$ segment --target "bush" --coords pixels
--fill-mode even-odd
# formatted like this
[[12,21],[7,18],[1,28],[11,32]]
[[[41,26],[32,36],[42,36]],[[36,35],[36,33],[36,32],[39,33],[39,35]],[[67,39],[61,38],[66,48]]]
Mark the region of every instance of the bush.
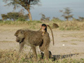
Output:
[[18,18],[17,21],[27,21],[23,18]]

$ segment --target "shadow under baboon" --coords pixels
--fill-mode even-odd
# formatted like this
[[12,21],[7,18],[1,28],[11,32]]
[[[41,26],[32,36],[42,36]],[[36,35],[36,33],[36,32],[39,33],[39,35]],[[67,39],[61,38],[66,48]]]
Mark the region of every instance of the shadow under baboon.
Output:
[[[70,54],[62,55],[52,55],[51,51],[49,51],[49,58],[53,60],[51,61],[53,61],[66,58],[71,57],[75,55],[78,55],[78,53],[74,54]],[[44,53],[41,53],[41,59],[45,58],[44,57]]]
[[52,60],[53,58],[53,61],[66,58],[71,57],[75,55],[78,55],[78,53],[76,54],[72,54],[60,55],[53,55]]

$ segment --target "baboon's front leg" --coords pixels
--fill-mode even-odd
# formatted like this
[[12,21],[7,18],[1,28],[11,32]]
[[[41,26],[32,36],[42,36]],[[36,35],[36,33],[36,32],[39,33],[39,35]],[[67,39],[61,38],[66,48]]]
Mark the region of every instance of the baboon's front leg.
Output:
[[36,47],[33,46],[31,47],[33,52],[34,60],[38,60],[37,59]]
[[19,45],[20,49],[19,47],[19,54],[21,52],[24,46],[24,42],[20,43]]
[[21,52],[24,46],[24,45],[23,41],[22,43],[19,43],[19,51],[17,56],[17,60],[16,61],[18,60],[20,56],[20,52]]

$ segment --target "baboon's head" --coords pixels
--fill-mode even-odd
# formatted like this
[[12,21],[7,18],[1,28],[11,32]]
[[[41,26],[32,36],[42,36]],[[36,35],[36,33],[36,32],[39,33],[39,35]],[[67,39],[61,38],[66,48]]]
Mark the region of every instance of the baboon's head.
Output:
[[20,42],[19,43],[23,42],[25,38],[24,31],[25,30],[20,30],[22,29],[18,30],[17,30],[15,34],[16,38],[16,42]]

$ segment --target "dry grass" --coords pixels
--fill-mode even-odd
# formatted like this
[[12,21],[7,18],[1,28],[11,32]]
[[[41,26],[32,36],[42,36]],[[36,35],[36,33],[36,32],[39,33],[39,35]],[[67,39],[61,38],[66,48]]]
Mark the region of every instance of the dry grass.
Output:
[[71,21],[66,21],[59,24],[60,25],[60,29],[63,30],[84,30],[84,22]]
[[69,42],[66,40],[62,40],[64,41],[60,41],[63,42]]
[[70,43],[73,45],[77,45],[77,43]]
[[39,29],[41,24],[43,23],[40,21],[24,21],[26,22],[22,21],[3,21],[5,22],[0,22],[0,26],[9,26],[9,27],[13,26],[11,27],[19,26],[23,27],[21,26],[26,26],[27,28],[34,29]]
[[[52,61],[50,58],[49,61],[43,60],[33,61],[32,57],[29,57],[30,54],[26,54],[24,53],[20,54],[20,57],[18,57],[18,53],[15,51],[10,50],[8,51],[0,51],[0,63],[84,63],[84,59],[81,58],[80,60],[72,59],[70,58],[72,57],[63,59],[60,57],[58,60]],[[39,54],[38,57],[40,57]],[[57,59],[57,58],[56,57],[56,59]]]
[[72,21],[52,21],[48,22],[34,21],[14,21],[16,22],[12,21],[3,21],[5,22],[0,21],[0,26],[8,25],[11,26],[21,26],[19,25],[24,26],[28,26],[28,28],[33,29],[39,29],[41,24],[44,23],[49,24],[53,29],[53,23],[57,23],[59,26],[59,30],[84,30],[84,22]]

